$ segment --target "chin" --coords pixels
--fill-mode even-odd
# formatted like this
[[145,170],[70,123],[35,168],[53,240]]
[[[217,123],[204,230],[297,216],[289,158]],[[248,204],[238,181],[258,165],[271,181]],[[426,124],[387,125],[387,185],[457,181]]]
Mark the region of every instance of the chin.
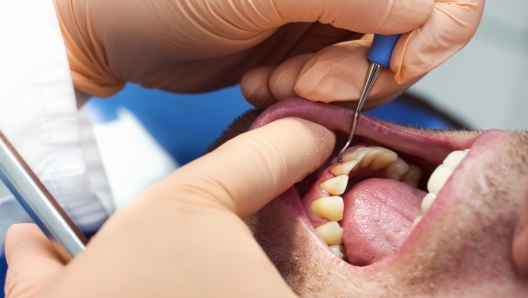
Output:
[[511,247],[515,226],[524,202],[528,196],[528,134],[495,130],[483,131],[435,131],[411,128],[385,122],[363,115],[359,119],[353,143],[344,155],[342,163],[335,157],[346,141],[354,111],[343,107],[307,101],[299,98],[291,98],[277,103],[261,113],[251,112],[232,125],[226,134],[227,139],[249,129],[255,129],[280,118],[297,117],[317,123],[336,133],[337,139],[335,152],[320,169],[292,187],[245,221],[261,246],[291,288],[301,297],[407,297],[411,296],[462,297],[528,297],[528,283],[518,276],[513,265]]

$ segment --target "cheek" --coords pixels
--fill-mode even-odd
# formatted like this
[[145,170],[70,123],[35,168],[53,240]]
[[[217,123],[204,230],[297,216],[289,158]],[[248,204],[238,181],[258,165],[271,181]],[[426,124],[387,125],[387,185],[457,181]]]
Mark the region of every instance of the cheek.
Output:
[[521,214],[518,222],[516,228],[514,236],[512,251],[513,255],[513,259],[518,272],[523,278],[528,279],[528,194],[525,194],[525,205]]

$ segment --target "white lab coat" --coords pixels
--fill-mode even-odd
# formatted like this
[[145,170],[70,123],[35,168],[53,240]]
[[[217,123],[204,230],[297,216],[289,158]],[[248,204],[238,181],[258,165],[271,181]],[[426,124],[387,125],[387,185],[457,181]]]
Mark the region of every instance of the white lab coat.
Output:
[[[13,1],[0,1],[0,89],[0,128],[51,193],[82,231],[89,233],[96,231],[111,213],[146,187],[176,169],[178,164],[148,133],[133,115],[124,110],[117,111],[121,119],[114,123],[97,124],[93,127],[86,110],[78,111],[62,35],[52,0],[17,0]],[[0,181],[0,254],[3,253],[5,232],[12,223],[32,221],[4,185]],[[98,147],[97,141],[103,142]]]
[[[104,181],[100,179],[104,172],[90,131],[81,125],[64,45],[52,0],[0,1],[0,128],[52,194],[79,227],[86,232],[94,231],[99,227],[112,211],[111,195]],[[3,240],[7,227],[15,222],[28,221],[28,217],[2,183],[0,187],[0,243],[3,251]],[[96,175],[91,178],[88,173],[89,167],[91,174]]]

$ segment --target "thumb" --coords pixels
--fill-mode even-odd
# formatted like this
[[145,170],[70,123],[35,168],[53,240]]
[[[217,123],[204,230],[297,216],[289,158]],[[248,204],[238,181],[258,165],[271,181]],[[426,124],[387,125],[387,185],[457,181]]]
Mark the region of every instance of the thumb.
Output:
[[64,266],[59,255],[50,242],[35,224],[17,224],[10,227],[6,236],[6,255],[8,266],[5,288],[6,298],[24,298],[37,297],[41,292],[42,288],[47,280]]
[[172,178],[165,181],[175,181],[172,186],[167,186],[173,189],[172,193],[179,193],[180,197],[192,198],[193,202],[218,202],[242,218],[246,217],[256,212],[270,201],[321,166],[332,153],[335,143],[335,137],[333,133],[322,126],[299,118],[285,118],[240,135],[227,142],[214,151],[174,172]]

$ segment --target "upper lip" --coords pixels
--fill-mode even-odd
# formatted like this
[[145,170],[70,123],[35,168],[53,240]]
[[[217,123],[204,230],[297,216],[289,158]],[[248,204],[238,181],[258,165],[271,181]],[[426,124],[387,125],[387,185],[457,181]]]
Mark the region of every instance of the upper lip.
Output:
[[[476,134],[444,135],[425,130],[419,130],[385,122],[376,119],[362,114],[359,118],[356,135],[370,139],[392,149],[420,157],[435,165],[439,165],[450,152],[470,148],[475,139]],[[281,118],[292,117],[302,118],[324,126],[328,129],[338,132],[348,133],[355,111],[339,106],[309,101],[299,98],[291,98],[282,101],[270,107],[257,118],[250,129],[254,129]],[[427,151],[422,147],[427,144]]]

